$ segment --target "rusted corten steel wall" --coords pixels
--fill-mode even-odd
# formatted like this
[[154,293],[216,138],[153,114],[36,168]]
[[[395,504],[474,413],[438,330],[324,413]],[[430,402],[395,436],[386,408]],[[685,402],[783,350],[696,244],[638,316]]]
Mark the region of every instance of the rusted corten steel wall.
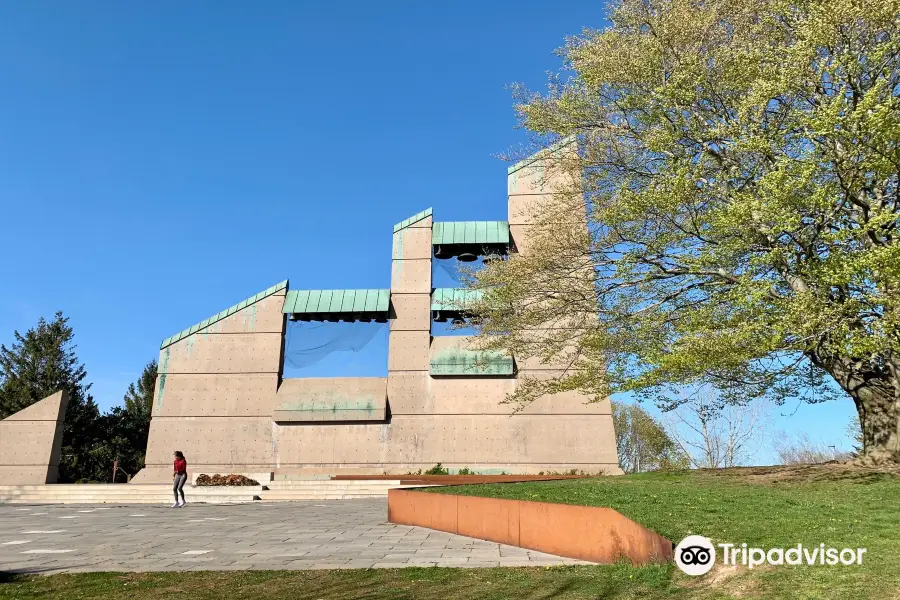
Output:
[[418,526],[539,551],[566,557],[606,564],[627,560],[637,565],[670,562],[673,557],[673,545],[671,541],[610,508],[571,505],[446,494],[409,490],[390,490],[388,497],[388,519],[391,523]]
[[62,443],[64,417],[69,399],[68,392],[60,391],[0,421],[0,481],[12,485],[23,485],[56,483]]
[[[240,309],[224,318],[171,337],[161,352],[146,468],[133,480],[137,482],[164,481],[171,479],[171,454],[175,449],[185,451],[192,472],[335,474],[405,473],[428,469],[439,462],[451,469],[468,467],[482,473],[532,473],[577,470],[614,473],[619,471],[609,402],[586,403],[587,397],[572,392],[541,398],[518,413],[502,400],[516,387],[516,376],[432,376],[430,363],[437,355],[467,349],[468,337],[431,337],[433,217],[428,209],[395,226],[391,266],[388,378],[281,379],[286,321],[282,309],[287,283],[268,289],[269,296],[239,305]],[[546,174],[540,156],[508,170],[510,230],[519,251],[527,251],[528,229],[532,223],[526,208],[542,201],[559,182]],[[553,376],[564,366],[528,360],[518,363],[519,372],[537,376]]]

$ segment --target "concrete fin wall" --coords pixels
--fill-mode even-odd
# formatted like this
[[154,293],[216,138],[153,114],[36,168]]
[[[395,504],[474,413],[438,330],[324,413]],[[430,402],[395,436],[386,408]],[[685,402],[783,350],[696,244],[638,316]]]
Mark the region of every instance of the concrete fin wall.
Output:
[[286,316],[282,312],[286,288],[247,306],[215,324],[200,330],[160,351],[159,365],[145,466],[132,480],[135,484],[171,480],[173,451],[178,449],[185,453],[192,473],[205,472],[224,464],[251,464],[265,470],[274,463],[272,440],[272,419],[280,377]]
[[[512,237],[518,252],[524,254],[529,251],[536,223],[559,223],[563,226],[587,226],[587,209],[580,181],[573,181],[571,170],[559,166],[566,161],[577,159],[578,143],[575,138],[570,138],[511,167],[508,172],[508,218]],[[566,392],[541,398],[525,409],[524,413],[549,411],[574,414],[582,412],[583,428],[595,432],[592,442],[571,454],[572,462],[593,462],[598,456],[611,463],[605,470],[620,473],[609,401],[593,402],[591,398],[577,392]],[[567,369],[577,365],[569,348],[548,363],[536,358],[516,359],[518,377],[549,378],[561,376]],[[534,332],[535,339],[543,335],[539,329]]]
[[69,397],[68,392],[60,391],[0,421],[0,480],[7,484],[18,485],[56,483],[61,451],[64,419]]

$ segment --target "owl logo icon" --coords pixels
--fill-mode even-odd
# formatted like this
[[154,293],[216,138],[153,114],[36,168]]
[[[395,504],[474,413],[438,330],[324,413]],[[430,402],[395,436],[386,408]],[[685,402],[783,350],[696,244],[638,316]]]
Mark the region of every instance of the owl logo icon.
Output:
[[674,556],[676,564],[684,573],[693,576],[697,576],[705,574],[711,570],[715,563],[715,547],[708,538],[697,535],[692,535],[685,538],[676,546]]

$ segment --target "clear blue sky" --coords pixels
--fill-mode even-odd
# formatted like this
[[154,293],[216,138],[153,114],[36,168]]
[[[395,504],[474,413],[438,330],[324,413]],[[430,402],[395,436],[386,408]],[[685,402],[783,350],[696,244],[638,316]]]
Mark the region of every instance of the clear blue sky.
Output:
[[[13,329],[23,331],[60,308],[70,317],[97,401],[103,409],[121,402],[123,392],[166,337],[287,277],[295,288],[388,287],[391,225],[431,205],[440,220],[505,219],[506,165],[493,156],[525,139],[515,126],[507,84],[519,81],[539,88],[560,62],[552,53],[568,35],[605,24],[603,5],[597,2],[318,2],[66,3],[32,0],[0,6],[0,235],[6,257],[0,265],[0,341],[10,344]],[[820,427],[825,437],[841,436],[850,406],[808,407],[784,423],[789,430]]]

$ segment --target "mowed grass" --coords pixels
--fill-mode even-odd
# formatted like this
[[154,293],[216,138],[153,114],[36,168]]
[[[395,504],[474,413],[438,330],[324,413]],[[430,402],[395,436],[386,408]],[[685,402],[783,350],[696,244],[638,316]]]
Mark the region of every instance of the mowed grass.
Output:
[[472,569],[422,568],[282,572],[270,571],[157,573],[131,574],[100,573],[42,576],[14,577],[6,584],[0,575],[0,598],[31,599],[149,599],[176,598],[198,600],[252,599],[279,600],[319,599],[328,600],[384,599],[435,600],[488,600],[513,598],[520,600],[555,598],[589,599],[598,598],[635,599],[652,597],[669,598],[692,598],[672,584],[668,567],[657,567],[636,572],[630,567],[616,565],[608,567],[513,568]]
[[611,507],[676,542],[688,534],[702,534],[718,542],[746,543],[765,548],[797,545],[868,548],[862,566],[836,566],[717,569],[703,578],[689,578],[670,565],[635,567],[627,565],[500,569],[415,568],[388,570],[277,572],[206,572],[123,574],[106,573],[44,576],[0,576],[0,598],[110,598],[183,598],[210,599],[251,598],[390,599],[596,598],[635,599],[810,598],[900,598],[900,477],[892,474],[833,466],[787,469],[752,469],[643,475],[536,483],[464,486],[434,490],[439,492]]
[[808,547],[866,548],[862,566],[784,566],[760,568],[716,569],[704,578],[692,579],[673,571],[672,578],[677,583],[694,589],[694,597],[808,598],[900,598],[900,478],[896,474],[832,465],[811,467],[742,469],[644,474],[630,476],[501,485],[463,486],[441,489],[445,493],[609,507],[654,530],[676,543],[691,533],[706,536],[716,544],[729,542],[767,549],[796,547],[798,543]]

